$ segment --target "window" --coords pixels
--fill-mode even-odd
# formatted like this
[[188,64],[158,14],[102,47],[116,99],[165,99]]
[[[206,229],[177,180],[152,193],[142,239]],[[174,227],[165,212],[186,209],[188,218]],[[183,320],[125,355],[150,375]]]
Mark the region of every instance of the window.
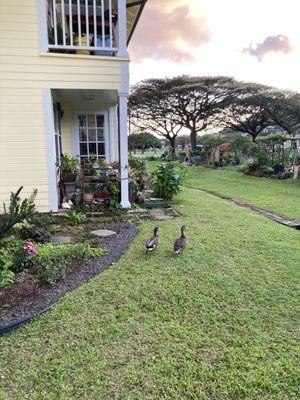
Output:
[[104,114],[90,113],[85,114],[81,113],[78,116],[79,156],[82,159],[93,157],[102,158],[106,158],[106,150],[105,137],[104,126]]

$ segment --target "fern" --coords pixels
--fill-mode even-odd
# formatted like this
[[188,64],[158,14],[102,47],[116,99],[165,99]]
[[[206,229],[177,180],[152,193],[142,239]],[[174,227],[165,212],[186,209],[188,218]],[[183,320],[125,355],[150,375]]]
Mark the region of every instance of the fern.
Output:
[[20,194],[24,187],[20,187],[15,193],[11,192],[9,205],[8,209],[5,203],[3,205],[4,213],[0,220],[0,237],[7,233],[12,227],[21,222],[31,217],[36,214],[35,204],[35,200],[37,193],[37,189],[34,189],[33,193],[29,197],[22,200]]

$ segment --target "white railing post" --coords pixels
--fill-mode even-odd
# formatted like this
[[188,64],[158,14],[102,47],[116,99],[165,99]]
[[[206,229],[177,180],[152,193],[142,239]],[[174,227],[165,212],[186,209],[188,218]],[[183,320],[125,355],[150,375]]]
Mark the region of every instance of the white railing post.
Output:
[[127,50],[127,17],[126,0],[118,0],[118,13],[117,34],[117,44],[118,50],[117,55],[120,57],[127,57],[129,56]]

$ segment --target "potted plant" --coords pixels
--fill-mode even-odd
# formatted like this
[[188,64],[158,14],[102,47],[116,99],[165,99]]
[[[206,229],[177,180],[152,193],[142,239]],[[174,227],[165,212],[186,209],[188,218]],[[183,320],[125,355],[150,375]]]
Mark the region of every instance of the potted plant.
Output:
[[83,200],[86,202],[92,202],[94,198],[94,186],[92,184],[88,184],[84,186]]
[[63,154],[60,158],[61,166],[61,177],[63,182],[75,182],[77,178],[77,174],[79,170],[80,166],[80,162],[79,158],[67,154]]

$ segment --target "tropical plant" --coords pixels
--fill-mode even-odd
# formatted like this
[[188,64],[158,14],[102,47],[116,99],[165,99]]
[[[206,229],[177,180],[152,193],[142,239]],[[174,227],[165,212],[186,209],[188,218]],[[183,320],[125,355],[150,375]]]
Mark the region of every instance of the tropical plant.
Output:
[[170,200],[176,195],[180,192],[183,181],[185,175],[183,171],[183,167],[177,162],[169,162],[164,164],[159,164],[151,176],[151,182],[153,186],[154,190],[156,196],[160,197],[166,200]]
[[65,172],[69,172],[73,174],[76,173],[80,166],[80,159],[77,157],[72,156],[68,154],[62,154],[60,158],[61,165],[63,168],[63,169]]
[[74,210],[71,210],[61,216],[71,225],[77,225],[86,222],[87,218],[85,214],[83,212],[79,212]]
[[20,194],[23,188],[24,187],[20,187],[15,193],[11,192],[10,199],[10,203],[8,209],[5,203],[3,205],[4,210],[4,214],[0,218],[0,237],[7,233],[11,228],[20,223],[33,217],[37,213],[35,206],[35,200],[37,193],[37,189],[34,189],[33,193],[27,198],[21,200]]

